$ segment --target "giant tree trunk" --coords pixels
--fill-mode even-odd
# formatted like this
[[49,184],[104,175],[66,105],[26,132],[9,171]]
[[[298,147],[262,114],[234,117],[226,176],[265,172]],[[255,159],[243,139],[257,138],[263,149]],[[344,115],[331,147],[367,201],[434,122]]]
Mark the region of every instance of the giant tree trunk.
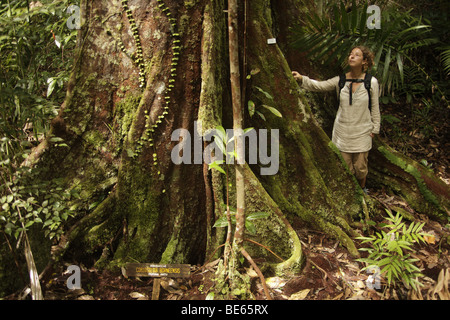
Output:
[[[160,1],[128,0],[126,9],[119,0],[82,0],[83,25],[78,38],[78,54],[64,105],[59,116],[52,122],[52,133],[64,139],[70,147],[62,150],[45,141],[33,153],[35,164],[47,169],[45,177],[64,177],[70,188],[78,189],[82,196],[78,204],[78,215],[74,218],[61,246],[66,257],[104,265],[119,265],[124,262],[201,263],[224,241],[224,230],[211,226],[224,213],[223,205],[226,201],[224,177],[215,171],[207,170],[207,164],[174,164],[171,157],[172,150],[180,142],[170,139],[176,129],[188,129],[193,153],[200,134],[221,124],[226,128],[232,128],[232,116],[227,43],[226,4],[224,0]],[[339,154],[311,113],[309,102],[292,77],[290,68],[281,48],[286,48],[286,43],[268,44],[267,39],[274,37],[274,31],[288,32],[289,22],[301,19],[299,0],[279,1],[251,0],[246,15],[240,6],[241,39],[247,38],[240,54],[244,58],[242,84],[245,88],[244,103],[255,100],[257,110],[264,113],[266,120],[245,113],[245,127],[260,129],[279,129],[279,169],[276,175],[260,175],[260,165],[252,164],[244,166],[246,213],[261,211],[269,212],[272,217],[256,221],[257,231],[255,235],[244,235],[271,248],[286,261],[273,267],[280,272],[295,271],[302,263],[300,241],[288,221],[299,220],[307,227],[319,230],[339,240],[355,257],[358,253],[352,239],[356,234],[352,224],[376,212],[376,206],[367,208],[364,194],[341,160]],[[448,188],[422,169],[411,170],[410,160],[399,161],[386,147],[375,150],[371,156],[376,168],[373,179],[414,200],[416,209],[444,219],[449,201]],[[270,262],[272,257],[257,246],[246,245],[253,255],[265,255]],[[272,105],[282,113],[282,119],[266,112],[262,104]],[[268,93],[275,99],[266,98],[257,87]],[[249,70],[260,70],[248,80]],[[194,129],[194,121],[202,124]],[[230,201],[235,201],[235,194],[231,194]]]

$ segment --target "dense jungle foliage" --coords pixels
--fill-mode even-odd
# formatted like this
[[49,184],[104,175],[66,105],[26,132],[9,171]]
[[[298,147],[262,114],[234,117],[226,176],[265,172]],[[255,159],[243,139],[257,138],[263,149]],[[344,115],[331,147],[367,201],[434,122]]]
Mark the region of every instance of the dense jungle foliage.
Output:
[[[369,45],[376,52],[376,67],[373,71],[383,88],[380,100],[383,114],[382,138],[387,139],[397,149],[412,156],[432,169],[440,170],[441,177],[447,178],[448,152],[442,151],[448,144],[450,83],[450,35],[448,31],[449,2],[444,0],[396,1],[378,1],[382,16],[380,29],[367,29],[365,23],[369,15],[365,1],[345,1],[341,3],[331,0],[309,1],[309,6],[317,12],[301,21],[291,40],[292,47],[307,55],[315,69],[331,76],[342,69],[349,48],[356,43]],[[62,235],[64,222],[70,218],[73,209],[67,205],[67,200],[81,195],[63,189],[57,180],[45,183],[36,178],[39,174],[38,170],[27,167],[25,161],[33,148],[49,135],[50,121],[57,115],[66,95],[66,88],[76,55],[77,29],[73,27],[77,18],[73,5],[78,6],[80,2],[67,0],[55,1],[2,0],[0,7],[0,229],[2,241],[9,245],[0,248],[0,254],[8,252],[27,230],[37,225],[45,237],[56,240]],[[426,148],[418,154],[411,143],[434,146],[439,141],[440,156]],[[68,147],[61,138],[54,136],[49,141],[61,148]],[[436,162],[440,161],[444,168],[437,168]]]

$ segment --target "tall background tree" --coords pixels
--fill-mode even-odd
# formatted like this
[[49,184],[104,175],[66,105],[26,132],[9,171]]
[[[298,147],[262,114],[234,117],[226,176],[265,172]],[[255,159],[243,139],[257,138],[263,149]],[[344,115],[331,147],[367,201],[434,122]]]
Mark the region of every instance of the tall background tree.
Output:
[[[226,1],[124,0],[83,0],[81,4],[81,28],[78,33],[74,65],[68,84],[65,100],[46,137],[32,151],[23,165],[32,171],[21,179],[23,184],[29,179],[55,185],[50,197],[41,191],[29,190],[25,193],[3,190],[6,203],[9,195],[26,200],[31,194],[28,221],[40,222],[52,232],[62,224],[60,236],[56,237],[54,257],[101,268],[122,266],[125,262],[204,263],[225,240],[226,230],[213,227],[215,221],[224,216],[227,200],[236,208],[236,193],[231,189],[227,198],[228,187],[223,175],[204,164],[174,164],[171,153],[179,141],[172,141],[172,133],[177,129],[186,129],[191,135],[182,137],[187,149],[204,133],[221,125],[225,128],[233,128],[233,116],[228,49]],[[305,228],[318,230],[338,240],[355,257],[360,256],[354,242],[359,224],[382,212],[380,205],[360,189],[311,111],[312,98],[300,90],[291,73],[291,64],[297,69],[308,67],[308,61],[288,46],[288,36],[292,28],[310,8],[298,0],[275,1],[253,0],[238,5],[242,105],[253,107],[243,113],[244,126],[259,129],[279,129],[279,170],[276,175],[260,175],[261,164],[246,164],[241,168],[245,186],[245,215],[265,211],[270,218],[254,220],[255,233],[246,232],[243,236],[273,249],[285,260],[281,263],[259,246],[247,241],[244,246],[252,256],[264,257],[273,271],[282,274],[300,272],[304,260],[298,235],[292,227],[293,222]],[[449,188],[427,169],[379,141],[371,157],[373,173],[369,178],[377,186],[385,186],[409,202],[414,209],[439,221],[446,221],[448,216]],[[15,220],[7,220],[15,208],[4,206],[2,213],[9,231],[4,234],[12,239],[22,231]],[[194,126],[195,121],[202,124],[200,133]],[[247,297],[245,290],[236,295],[242,297]],[[277,38],[276,45],[267,41]]]

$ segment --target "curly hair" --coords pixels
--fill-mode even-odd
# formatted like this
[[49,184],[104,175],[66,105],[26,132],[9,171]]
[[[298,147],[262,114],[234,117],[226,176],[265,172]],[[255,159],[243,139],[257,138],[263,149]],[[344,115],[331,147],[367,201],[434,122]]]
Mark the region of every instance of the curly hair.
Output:
[[367,61],[367,68],[364,68],[363,71],[365,72],[369,70],[373,67],[374,63],[374,55],[372,51],[367,47],[363,46],[355,46],[350,50],[349,55],[355,49],[360,49],[363,54],[363,60]]

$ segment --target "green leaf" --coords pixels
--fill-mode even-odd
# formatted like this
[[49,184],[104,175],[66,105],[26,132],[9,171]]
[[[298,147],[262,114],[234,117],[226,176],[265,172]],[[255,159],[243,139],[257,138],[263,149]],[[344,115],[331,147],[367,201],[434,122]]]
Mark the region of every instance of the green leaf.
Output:
[[13,229],[17,228],[16,227],[15,225],[9,222],[8,222],[5,227],[5,233],[10,236],[11,236]]
[[250,214],[245,218],[248,220],[255,220],[269,217],[271,215],[267,212],[255,212]]
[[213,226],[214,228],[218,228],[227,227],[228,225],[226,217],[222,217],[217,220],[216,221]]
[[267,97],[268,99],[273,100],[273,98],[269,93],[265,91],[261,88],[257,86],[255,86],[256,89]]
[[216,128],[216,132],[221,141],[226,142],[227,140],[226,130],[223,127],[223,126],[218,125]]
[[[222,153],[223,154],[225,155],[227,151],[226,150],[226,143],[227,141],[223,139],[221,135],[213,135],[214,139],[214,142],[218,148],[219,148]],[[225,135],[224,138],[226,138]]]
[[60,142],[64,141],[62,138],[58,137],[54,137],[50,138],[50,141],[53,142]]
[[[226,215],[224,215],[217,220],[213,226],[213,227],[218,228],[224,227],[228,227],[228,221]],[[235,215],[232,215],[231,218],[232,224],[235,223],[236,223]]]
[[255,103],[251,100],[249,100],[248,103],[248,109],[250,117],[254,117],[253,116],[255,112]]
[[282,117],[282,114],[275,108],[270,106],[264,105],[261,106],[267,109],[272,112],[275,116],[280,117]]
[[43,225],[43,227],[46,227],[53,223],[54,222],[50,219],[48,220],[46,220]]
[[47,97],[51,97],[50,96],[54,90],[57,83],[56,79],[54,78],[48,78],[47,81],[48,86],[47,91]]
[[28,221],[25,225],[25,228],[27,228],[33,225],[35,222],[34,220],[32,220]]
[[256,228],[255,226],[251,221],[247,220],[246,219],[245,224],[246,229],[250,234],[255,235],[256,233]]
[[265,121],[266,121],[266,119],[264,115],[265,114],[260,113],[262,112],[256,111],[257,114]]
[[252,76],[258,74],[260,71],[260,69],[258,68],[254,69],[253,68],[250,72],[250,73]]
[[90,210],[98,206],[100,202],[101,201],[95,201],[97,202],[93,202],[93,203],[89,205],[88,210]]
[[219,161],[215,161],[209,164],[208,167],[209,171],[211,169],[215,169],[224,174],[226,174],[226,173],[220,166],[218,162],[221,161],[219,162],[223,163],[223,160],[217,160]]

